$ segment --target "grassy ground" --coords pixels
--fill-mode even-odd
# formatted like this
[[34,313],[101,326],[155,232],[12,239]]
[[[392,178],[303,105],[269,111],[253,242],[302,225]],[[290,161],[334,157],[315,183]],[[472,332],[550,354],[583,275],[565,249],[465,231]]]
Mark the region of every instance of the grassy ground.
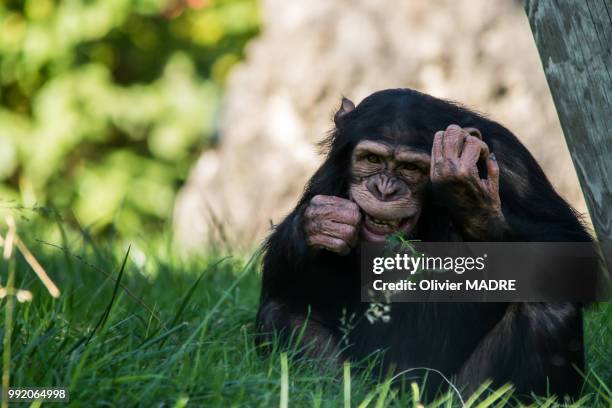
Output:
[[[257,354],[251,335],[258,294],[257,262],[250,262],[245,258],[222,258],[215,256],[187,262],[181,261],[162,246],[137,249],[133,246],[122,270],[121,266],[127,251],[127,244],[104,242],[94,245],[85,235],[50,243],[38,242],[36,234],[25,231],[21,236],[63,292],[59,299],[52,299],[22,257],[16,256],[16,287],[32,290],[32,302],[15,304],[10,371],[11,386],[60,386],[70,388],[71,406],[91,407],[98,406],[276,406],[288,402],[289,406],[371,406],[419,406],[418,384],[404,383],[407,392],[400,393],[385,380],[385,376],[346,366],[344,373],[322,371],[316,362],[295,361],[276,350],[266,357]],[[588,313],[587,328],[589,372],[583,398],[572,407],[612,407],[612,361],[611,304],[604,304]],[[503,406],[505,400],[512,404],[512,389],[501,390],[467,403],[472,406],[486,407]],[[449,393],[426,406],[461,406],[459,400]],[[7,299],[3,299],[0,319],[0,338],[5,337]],[[7,261],[0,265],[1,285],[6,285]],[[541,399],[536,406],[557,406],[557,402]]]

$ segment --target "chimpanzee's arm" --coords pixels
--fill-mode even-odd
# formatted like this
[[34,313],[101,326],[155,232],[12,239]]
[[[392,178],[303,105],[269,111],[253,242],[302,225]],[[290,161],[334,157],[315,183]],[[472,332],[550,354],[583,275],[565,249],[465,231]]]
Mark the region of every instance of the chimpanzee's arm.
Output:
[[262,298],[279,296],[287,293],[286,289],[291,285],[297,283],[296,279],[307,271],[308,264],[309,250],[303,225],[303,215],[306,205],[300,205],[279,224],[275,228],[265,244],[265,253],[263,261]]
[[257,314],[256,323],[258,327],[256,341],[260,345],[272,344],[276,336],[285,347],[293,345],[303,355],[326,360],[330,364],[339,366],[341,359],[341,351],[339,347],[338,335],[333,328],[329,328],[323,316],[311,309],[304,311],[297,311],[286,301],[270,299],[261,304]]
[[[322,195],[315,195],[311,198],[304,199],[296,208],[275,230],[268,240],[263,266],[264,270],[264,291],[286,296],[291,294],[293,289],[297,289],[296,295],[307,295],[316,292],[321,296],[323,291],[327,290],[333,280],[331,271],[339,269],[333,267],[340,256],[345,257],[356,244],[359,233],[359,227],[361,216],[358,206],[350,200],[334,196]],[[327,282],[325,287],[320,283]]]
[[480,343],[465,363],[456,376],[456,381],[466,395],[470,394],[487,379],[496,378],[499,382],[492,387],[500,387],[505,382],[512,382],[518,395],[531,391],[544,395],[548,393],[560,395],[569,394],[575,397],[579,392],[581,377],[576,368],[580,369],[584,368],[582,333],[582,321],[580,307],[569,303],[553,304],[529,303],[517,303],[509,305],[504,317]]
[[256,320],[259,334],[257,338],[258,343],[269,342],[277,335],[281,343],[298,345],[303,354],[313,357],[324,358],[332,364],[337,364],[339,353],[337,334],[327,321],[327,316],[312,307],[312,299],[319,299],[323,291],[323,284],[326,271],[321,265],[319,258],[321,254],[309,245],[304,225],[304,215],[307,205],[298,205],[298,207],[277,226],[266,243],[266,251],[263,262],[262,297]]
[[[432,149],[430,171],[430,177],[434,191],[440,203],[448,208],[455,224],[468,239],[483,240],[503,240],[510,235],[509,226],[504,216],[499,191],[499,167],[495,156],[481,138],[470,134],[467,130],[455,125],[449,125],[446,130],[436,132]],[[485,161],[487,173],[487,178],[482,180],[477,165],[480,159]]]

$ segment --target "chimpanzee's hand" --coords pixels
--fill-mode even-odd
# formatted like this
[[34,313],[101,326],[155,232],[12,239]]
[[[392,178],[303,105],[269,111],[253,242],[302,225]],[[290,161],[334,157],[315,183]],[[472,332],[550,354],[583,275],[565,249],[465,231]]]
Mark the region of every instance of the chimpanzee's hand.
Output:
[[[430,176],[434,189],[443,204],[449,207],[455,219],[459,222],[462,229],[471,236],[486,239],[487,229],[492,220],[496,221],[503,220],[499,190],[499,169],[495,156],[489,152],[488,146],[481,140],[479,131],[475,129],[463,129],[457,125],[449,125],[446,130],[436,132],[434,139],[431,158]],[[481,179],[478,172],[477,163],[481,157],[486,163],[488,179]]]
[[348,254],[351,248],[357,241],[359,233],[359,226],[361,219],[361,214],[357,205],[352,201],[334,196],[318,195],[313,197],[306,209],[304,215],[304,228],[306,232],[308,245],[318,248],[323,248],[342,255]]

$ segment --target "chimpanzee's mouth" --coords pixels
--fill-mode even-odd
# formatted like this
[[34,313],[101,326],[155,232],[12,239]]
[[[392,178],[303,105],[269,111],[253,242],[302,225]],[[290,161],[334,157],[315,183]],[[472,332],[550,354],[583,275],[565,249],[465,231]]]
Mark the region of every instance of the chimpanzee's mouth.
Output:
[[362,234],[367,241],[374,242],[380,242],[385,240],[387,236],[399,232],[406,232],[411,228],[414,217],[410,217],[388,220],[378,219],[373,217],[366,213],[364,219]]

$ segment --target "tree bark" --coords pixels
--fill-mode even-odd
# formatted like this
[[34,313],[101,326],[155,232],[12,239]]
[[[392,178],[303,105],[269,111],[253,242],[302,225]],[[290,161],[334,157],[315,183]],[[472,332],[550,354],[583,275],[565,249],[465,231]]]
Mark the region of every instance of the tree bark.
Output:
[[612,0],[525,0],[524,5],[565,137],[581,186],[609,271],[612,271]]

